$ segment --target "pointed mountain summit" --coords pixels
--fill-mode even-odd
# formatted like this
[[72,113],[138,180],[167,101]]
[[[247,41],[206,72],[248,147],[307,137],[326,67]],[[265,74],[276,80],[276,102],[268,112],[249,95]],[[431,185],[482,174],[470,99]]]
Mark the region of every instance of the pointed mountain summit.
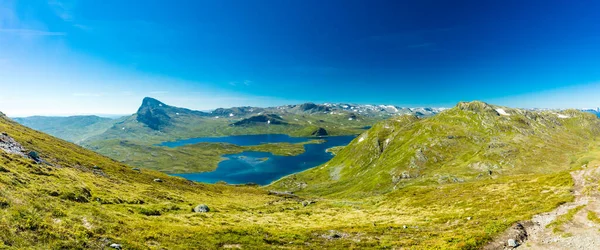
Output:
[[170,124],[171,117],[167,113],[168,106],[157,100],[152,98],[147,97],[143,99],[142,104],[138,110],[136,120],[146,125],[150,128],[154,130],[159,130]]
[[167,106],[162,102],[158,100],[151,97],[145,97],[142,102],[142,104],[140,108],[147,107],[158,107]]
[[209,115],[203,112],[190,110],[188,109],[170,106],[165,104],[159,100],[149,97],[145,97],[142,102],[142,104],[138,110],[136,114],[136,120],[154,130],[160,130],[170,125],[173,117],[182,116],[196,116],[201,117]]

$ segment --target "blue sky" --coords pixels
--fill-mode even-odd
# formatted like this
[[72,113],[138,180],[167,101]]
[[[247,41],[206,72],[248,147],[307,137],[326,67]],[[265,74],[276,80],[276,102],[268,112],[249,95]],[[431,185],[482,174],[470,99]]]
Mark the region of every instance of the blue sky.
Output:
[[600,18],[600,1],[458,1],[250,0],[176,1],[132,0],[76,1],[0,0],[0,111],[12,115],[125,114],[135,112],[144,96],[155,97],[167,103],[201,110],[242,105],[268,106],[308,101],[389,104],[405,106],[453,106],[457,101],[480,100],[515,107],[543,107],[556,108],[600,106]]

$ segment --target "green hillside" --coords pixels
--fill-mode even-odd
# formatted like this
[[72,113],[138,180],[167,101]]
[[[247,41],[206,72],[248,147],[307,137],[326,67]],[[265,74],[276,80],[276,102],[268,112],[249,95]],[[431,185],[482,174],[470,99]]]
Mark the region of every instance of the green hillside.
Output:
[[571,110],[558,113],[551,111],[536,112],[490,105],[482,102],[462,103],[433,117],[421,119],[413,116],[397,117],[377,124],[373,128],[357,137],[352,143],[337,153],[336,157],[326,164],[281,180],[272,186],[282,189],[322,194],[336,193],[354,196],[380,194],[418,183],[423,185],[468,182],[521,174],[541,174],[554,173],[567,170],[576,163],[577,154],[585,151],[597,140],[600,133],[600,121],[592,114]]
[[[380,123],[339,152],[335,159],[323,166],[286,178],[268,187],[213,185],[195,183],[149,170],[138,170],[72,144],[24,127],[4,117],[0,118],[0,248],[19,249],[107,249],[112,244],[119,244],[125,249],[207,249],[230,248],[255,249],[279,248],[296,249],[402,248],[413,249],[473,249],[481,247],[515,222],[528,219],[573,199],[571,192],[573,182],[568,172],[586,163],[598,165],[597,119],[578,112],[563,112],[571,118],[560,118],[554,113],[530,113],[518,110],[505,109],[511,116],[498,116],[488,104],[471,103],[461,105],[434,118],[420,119],[404,117]],[[421,165],[421,161],[413,161],[420,169],[419,175],[397,181],[392,179],[395,164],[386,164],[390,158],[395,163],[407,162],[408,171],[418,148],[430,164],[435,156],[439,164]],[[500,159],[498,155],[512,164],[509,168],[498,161],[498,168],[473,168],[471,163],[486,160],[491,164]],[[489,147],[492,134],[508,146]],[[198,204],[206,204],[211,210],[206,213],[191,212]],[[286,190],[299,190],[295,195],[268,191],[276,188]],[[329,167],[343,161],[351,167],[338,169]],[[442,144],[447,140],[463,140],[454,144]],[[355,148],[368,143],[369,147]],[[403,152],[410,155],[406,161]]]
[[60,117],[53,117],[31,116],[33,117],[14,118],[14,120],[25,126],[44,132],[71,142],[79,143],[91,137],[99,135],[103,133],[111,127],[119,120],[94,116],[82,116]]

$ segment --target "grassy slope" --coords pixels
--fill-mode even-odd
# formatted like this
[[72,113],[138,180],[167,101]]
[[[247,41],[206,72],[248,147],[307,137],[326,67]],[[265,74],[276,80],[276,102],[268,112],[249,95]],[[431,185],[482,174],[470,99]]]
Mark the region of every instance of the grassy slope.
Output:
[[598,139],[600,124],[599,120],[591,114],[575,111],[567,111],[563,114],[572,117],[567,119],[560,119],[557,114],[549,112],[533,112],[504,108],[511,116],[499,116],[494,109],[498,108],[482,103],[463,103],[434,117],[423,119],[407,116],[392,119],[378,124],[354,140],[351,144],[340,151],[333,160],[317,168],[281,180],[272,187],[295,190],[305,186],[301,192],[313,194],[343,193],[350,196],[369,195],[388,192],[403,186],[416,183],[433,184],[485,179],[518,174],[539,174],[568,170],[577,152],[585,152],[590,143]]
[[113,126],[114,123],[118,122],[118,119],[103,118],[96,116],[83,116],[61,117],[45,117],[33,116],[35,117],[15,118],[16,121],[26,126],[49,134],[71,142],[79,143],[91,137],[99,135],[103,133]]
[[[0,152],[0,203],[0,247],[7,246],[18,249],[30,247],[39,248],[100,248],[112,242],[120,243],[127,249],[152,249],[213,248],[238,246],[251,249],[276,247],[295,248],[365,248],[402,247],[419,249],[428,248],[476,248],[515,221],[526,219],[534,214],[549,210],[558,204],[573,199],[568,190],[572,185],[569,174],[565,172],[508,175],[474,181],[436,185],[402,185],[394,192],[362,198],[335,196],[289,199],[268,195],[258,188],[197,184],[151,171],[135,172],[129,167],[74,145],[25,128],[0,117],[0,131],[6,132],[29,149],[37,152],[54,166],[36,165],[30,160]],[[596,156],[589,153],[600,151],[597,144],[584,155],[575,154],[572,159],[573,165]],[[191,214],[190,209],[198,203],[208,204],[213,211],[206,214]],[[301,203],[305,198],[317,202],[304,207]],[[102,172],[93,172],[93,165],[99,166]],[[164,183],[153,182],[153,178],[162,178]]]

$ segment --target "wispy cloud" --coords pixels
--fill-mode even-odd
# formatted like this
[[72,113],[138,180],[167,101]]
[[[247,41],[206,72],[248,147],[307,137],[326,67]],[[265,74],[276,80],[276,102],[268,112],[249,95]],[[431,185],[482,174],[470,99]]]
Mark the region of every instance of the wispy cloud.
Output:
[[63,32],[55,32],[39,30],[31,29],[8,29],[0,28],[0,33],[5,33],[24,36],[64,36],[67,34]]
[[250,80],[244,80],[243,83],[244,85],[248,86],[252,83],[254,82]]
[[47,3],[52,9],[57,16],[65,21],[69,21],[69,22],[73,20],[72,10],[73,4],[73,2],[68,2],[55,0],[51,0]]
[[[49,31],[44,29],[40,29],[39,26],[35,26],[27,25],[32,23],[23,22],[18,16],[14,6],[9,2],[6,4],[0,4],[0,34],[18,36],[25,37],[48,36],[64,36],[67,34],[63,32],[59,32]],[[36,27],[38,28],[31,28]]]
[[83,31],[89,32],[93,30],[93,28],[87,25],[81,24],[76,18],[76,13],[74,10],[76,6],[77,2],[73,0],[52,0],[48,1],[48,6],[52,9],[56,16],[63,20],[65,23],[70,23],[73,27]]
[[73,24],[73,27],[77,28],[84,31],[92,31],[92,28],[86,25],[80,24]]

